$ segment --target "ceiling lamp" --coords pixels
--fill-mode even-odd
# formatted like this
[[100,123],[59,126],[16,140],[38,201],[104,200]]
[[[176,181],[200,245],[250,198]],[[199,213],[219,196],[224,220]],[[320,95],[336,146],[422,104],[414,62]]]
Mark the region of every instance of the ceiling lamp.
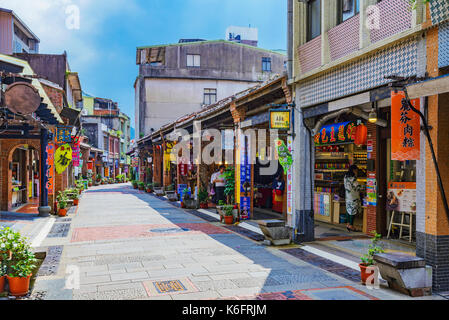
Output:
[[377,112],[375,108],[372,108],[371,112],[369,113],[369,117],[368,121],[371,123],[377,123],[378,119],[377,114]]

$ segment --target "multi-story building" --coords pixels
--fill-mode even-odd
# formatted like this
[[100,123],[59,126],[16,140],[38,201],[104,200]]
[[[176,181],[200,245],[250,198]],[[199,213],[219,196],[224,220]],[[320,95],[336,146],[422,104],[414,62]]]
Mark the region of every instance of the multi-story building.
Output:
[[136,138],[138,139],[158,129],[163,125],[174,121],[186,114],[200,111],[205,106],[212,104],[264,81],[274,74],[281,74],[284,70],[287,56],[274,52],[239,43],[219,40],[217,41],[206,41],[186,42],[168,45],[159,45],[137,48],[137,65],[139,65],[139,74],[135,82],[135,120]]
[[[359,179],[364,195],[362,212],[355,216],[364,232],[371,235],[374,230],[383,235],[397,238],[406,235],[405,240],[416,246],[416,255],[425,259],[433,268],[433,288],[438,291],[449,290],[449,224],[439,186],[436,171],[424,130],[421,130],[419,116],[407,108],[406,118],[400,118],[403,86],[397,82],[398,77],[405,77],[405,85],[416,83],[416,77],[437,77],[447,74],[448,57],[449,3],[445,0],[418,1],[414,9],[408,0],[322,0],[300,1],[288,0],[289,28],[288,72],[296,105],[294,151],[295,218],[296,240],[305,241],[314,239],[314,222],[340,223],[345,208],[344,195],[341,191],[343,172],[352,164],[359,166]],[[447,93],[436,95],[424,94],[422,90],[420,94],[413,95],[413,103],[424,111],[427,123],[432,126],[431,135],[435,147],[443,185],[449,188],[448,148]],[[402,129],[402,122],[414,121]],[[360,128],[355,136],[352,128]]]
[[84,108],[82,118],[82,125],[84,130],[84,134],[89,138],[89,142],[95,149],[102,150],[102,155],[96,159],[96,173],[108,177],[114,177],[126,171],[129,163],[126,154],[130,144],[130,121],[129,117],[120,111],[117,103],[112,101],[113,100],[94,97],[84,94]]
[[29,53],[38,53],[40,40],[24,22],[11,10],[0,8],[0,53],[2,54],[11,55],[15,53],[20,53],[24,52]]

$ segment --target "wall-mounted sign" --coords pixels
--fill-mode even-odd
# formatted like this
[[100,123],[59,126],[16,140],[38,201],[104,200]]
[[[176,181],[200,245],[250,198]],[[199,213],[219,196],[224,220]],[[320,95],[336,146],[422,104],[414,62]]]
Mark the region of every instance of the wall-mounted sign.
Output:
[[328,125],[321,128],[320,132],[315,135],[315,145],[318,146],[330,145],[337,144],[350,143],[354,142],[355,136],[355,132],[356,124],[353,122],[343,122],[345,123],[340,123]]
[[59,174],[63,173],[72,161],[72,149],[69,144],[64,144],[57,149],[55,153],[55,164],[56,172]]
[[58,126],[56,129],[56,139],[57,143],[71,143],[72,141],[71,133],[72,131],[72,127],[66,126]]
[[290,130],[291,126],[291,114],[290,110],[286,109],[281,110],[277,109],[279,110],[270,110],[270,129],[286,130]]
[[[392,91],[391,96],[391,159],[400,161],[413,160],[420,160],[420,116],[414,112],[406,102],[404,92],[400,91],[396,93]],[[420,99],[415,99],[410,101],[414,108],[420,110]]]
[[388,186],[387,205],[387,210],[399,212],[416,212],[416,182],[390,182]]
[[78,142],[74,144],[72,151],[72,165],[75,167],[79,167],[80,163],[80,143]]
[[47,179],[47,185],[48,195],[53,195],[54,193],[54,164],[55,148],[54,144],[51,143],[47,145],[47,150],[46,148],[47,154],[47,173],[46,171]]
[[[290,166],[287,172],[287,225],[292,227],[293,225],[292,216],[293,218],[293,192],[294,194],[293,185],[293,174],[291,166]],[[289,137],[287,139],[288,149],[290,153],[292,152],[293,140],[291,136],[287,136]]]
[[377,206],[377,181],[375,175],[376,174],[369,174],[368,178],[367,179],[367,185],[366,189],[367,195],[367,204],[370,206]]

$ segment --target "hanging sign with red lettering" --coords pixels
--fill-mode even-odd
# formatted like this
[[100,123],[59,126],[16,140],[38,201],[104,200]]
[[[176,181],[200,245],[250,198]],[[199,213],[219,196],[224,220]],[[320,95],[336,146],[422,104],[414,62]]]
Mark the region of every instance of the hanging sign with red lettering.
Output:
[[355,139],[356,128],[356,124],[353,122],[343,122],[345,123],[340,123],[324,126],[321,128],[320,132],[315,135],[315,145],[317,146],[332,145],[336,144],[353,143]]
[[46,149],[47,153],[47,163],[46,161],[47,167],[47,173],[46,171],[47,179],[47,184],[46,186],[48,191],[48,195],[53,195],[54,193],[54,172],[55,168],[54,167],[54,163],[55,145],[51,143],[49,144],[48,144]]
[[[400,91],[396,93],[392,91],[391,98],[391,159],[399,161],[414,160],[420,160],[420,117],[409,106],[406,101],[404,92]],[[415,99],[410,102],[416,109],[420,110],[420,99]]]

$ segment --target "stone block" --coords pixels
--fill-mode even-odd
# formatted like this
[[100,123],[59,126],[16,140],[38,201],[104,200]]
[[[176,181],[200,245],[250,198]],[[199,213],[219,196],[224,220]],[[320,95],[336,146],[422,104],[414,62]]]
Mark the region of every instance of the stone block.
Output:
[[274,246],[286,245],[290,244],[291,240],[291,229],[285,226],[285,222],[280,220],[262,220],[258,222],[259,227],[267,240],[271,242]]

